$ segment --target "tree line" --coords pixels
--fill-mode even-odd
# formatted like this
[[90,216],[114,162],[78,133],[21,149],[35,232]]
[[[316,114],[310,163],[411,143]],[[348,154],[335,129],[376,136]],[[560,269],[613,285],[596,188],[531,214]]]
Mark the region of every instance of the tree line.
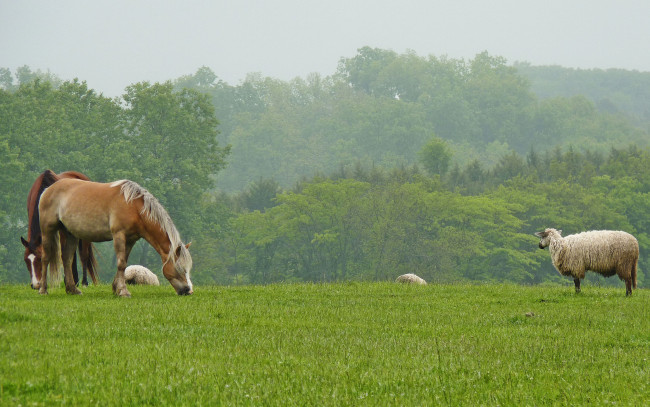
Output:
[[[564,281],[552,268],[548,253],[539,250],[533,232],[552,226],[570,233],[591,229],[623,229],[638,237],[641,247],[639,283],[644,285],[650,244],[646,232],[649,156],[647,131],[621,112],[604,111],[584,96],[540,99],[532,92],[530,82],[502,59],[483,53],[467,61],[364,48],[355,57],[342,59],[334,76],[313,75],[285,82],[253,74],[235,87],[222,81],[207,67],[194,74],[161,84],[140,83],[129,86],[121,98],[109,99],[88,88],[84,82],[52,80],[42,73],[21,69],[18,85],[0,71],[0,173],[4,198],[0,204],[0,281],[23,281],[25,274],[19,236],[26,234],[26,196],[32,182],[43,169],[82,171],[98,182],[129,178],[149,189],[169,211],[185,241],[193,241],[194,282],[219,284],[393,279],[399,273],[414,272],[430,281],[505,281],[529,284]],[[99,245],[102,280],[111,280],[114,273],[111,246]],[[129,261],[156,269],[154,253],[143,244],[136,247]]]
[[[623,150],[613,149],[606,155],[556,150],[547,154],[530,153],[525,157],[509,154],[490,170],[469,164],[457,173],[431,174],[418,165],[389,169],[365,168],[361,164],[300,182],[294,188],[279,192],[277,181],[260,179],[238,195],[221,195],[220,200],[231,216],[216,247],[220,254],[210,281],[222,283],[239,282],[262,284],[284,281],[392,280],[399,274],[413,272],[433,282],[472,281],[534,284],[564,281],[551,265],[548,252],[539,250],[534,232],[550,227],[562,228],[566,234],[595,229],[625,230],[637,236],[641,249],[639,283],[644,286],[649,250],[647,214],[650,209],[650,151],[631,147]],[[592,278],[600,284],[620,284],[616,281]]]

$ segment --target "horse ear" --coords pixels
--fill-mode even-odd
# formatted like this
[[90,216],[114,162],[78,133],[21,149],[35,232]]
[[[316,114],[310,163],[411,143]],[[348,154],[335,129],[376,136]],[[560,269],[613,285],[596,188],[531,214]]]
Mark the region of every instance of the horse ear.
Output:
[[21,236],[20,240],[21,240],[22,243],[25,248],[29,248],[29,243]]
[[181,253],[182,245],[180,245],[176,248],[175,253],[175,257],[178,259]]

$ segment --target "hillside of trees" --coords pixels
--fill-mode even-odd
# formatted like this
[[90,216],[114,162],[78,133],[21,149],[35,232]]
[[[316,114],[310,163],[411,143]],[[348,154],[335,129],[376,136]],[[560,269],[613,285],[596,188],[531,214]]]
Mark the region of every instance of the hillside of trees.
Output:
[[[261,176],[275,179],[284,187],[289,187],[302,177],[331,172],[342,166],[353,165],[359,160],[366,165],[390,167],[417,163],[416,153],[434,136],[447,141],[452,154],[452,164],[465,165],[477,159],[483,166],[491,167],[504,155],[514,152],[523,155],[532,150],[542,152],[558,146],[564,148],[572,146],[605,153],[613,146],[648,146],[648,126],[641,126],[624,112],[601,111],[587,96],[576,95],[540,97],[533,91],[530,81],[502,58],[483,53],[468,61],[397,53],[380,49],[362,48],[355,57],[341,59],[337,72],[328,78],[315,75],[286,82],[251,74],[240,85],[232,86],[223,82],[208,68],[200,68],[195,75],[179,78],[175,83],[178,88],[191,87],[211,96],[221,123],[219,142],[233,146],[228,167],[218,176],[218,188],[228,191],[238,191]],[[645,86],[633,74],[627,87]]]
[[603,70],[597,69],[590,70],[565,68],[558,66],[532,66],[528,64],[519,63],[514,65],[519,73],[530,81],[532,91],[542,99],[565,97],[583,96],[589,99],[600,111],[605,112],[624,115],[641,128],[650,129],[650,72],[643,72],[614,69]]
[[[650,202],[650,140],[641,95],[648,90],[643,74],[620,75],[622,95],[597,98],[594,93],[572,94],[538,93],[539,81],[523,65],[508,66],[503,58],[480,54],[468,61],[363,48],[354,57],[341,59],[337,72],[327,78],[315,74],[287,82],[252,74],[238,85],[227,85],[205,66],[191,75],[160,84],[140,83],[129,86],[122,98],[108,99],[77,80],[65,81],[25,67],[14,74],[0,69],[0,171],[3,199],[0,203],[0,281],[28,281],[19,238],[26,235],[26,197],[32,183],[43,170],[79,170],[98,182],[129,178],[149,189],[169,211],[185,241],[192,241],[194,283],[255,284],[294,281],[385,280],[412,271],[430,281],[504,281],[528,284],[566,281],[553,270],[548,252],[539,250],[533,233],[546,227],[562,228],[566,234],[592,229],[623,229],[638,237],[641,248],[639,284],[647,287],[650,246],[647,221]],[[146,243],[137,245],[129,261],[158,271],[160,261]],[[98,244],[102,281],[110,281],[114,274],[112,244]],[[597,284],[622,284],[616,279],[591,278]]]

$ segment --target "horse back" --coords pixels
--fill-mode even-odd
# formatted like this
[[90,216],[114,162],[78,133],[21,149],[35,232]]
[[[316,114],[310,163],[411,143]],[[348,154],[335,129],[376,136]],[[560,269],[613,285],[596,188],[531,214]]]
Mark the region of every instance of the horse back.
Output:
[[84,174],[76,171],[64,171],[66,172],[59,173],[58,176],[61,179],[69,179],[67,178],[73,179],[77,179],[86,181],[90,181],[90,178],[88,177]]
[[42,194],[39,210],[41,213],[42,225],[48,222],[52,224],[60,222],[73,234],[79,238],[90,241],[98,241],[111,240],[111,230],[115,229],[115,225],[123,223],[125,219],[138,218],[137,206],[127,204],[123,196],[119,185],[107,183],[100,183],[72,178],[60,179]]

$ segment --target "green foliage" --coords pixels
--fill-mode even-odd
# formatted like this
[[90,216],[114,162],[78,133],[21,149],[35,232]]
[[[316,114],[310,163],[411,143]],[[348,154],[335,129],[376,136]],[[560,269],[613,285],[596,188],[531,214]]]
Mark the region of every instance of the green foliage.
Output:
[[419,160],[428,172],[429,174],[434,175],[434,174],[443,175],[447,172],[452,155],[452,154],[446,142],[442,139],[435,137],[422,147],[422,148],[418,153]]
[[532,90],[543,99],[561,97],[585,96],[595,104],[599,110],[604,112],[631,117],[640,123],[647,125],[650,121],[650,111],[647,104],[650,99],[650,72],[629,71],[618,69],[593,69],[587,70],[566,68],[558,66],[532,66],[528,64],[519,63],[515,65],[518,72],[530,80]]
[[[219,188],[231,192],[240,191],[261,177],[275,179],[284,188],[292,187],[302,177],[334,172],[340,165],[352,165],[356,162],[387,167],[411,165],[419,160],[418,155],[434,134],[446,143],[453,154],[452,168],[455,163],[463,166],[476,160],[482,167],[492,167],[505,155],[512,153],[523,155],[532,149],[541,153],[571,146],[588,146],[593,152],[606,153],[612,145],[626,146],[634,143],[644,148],[648,146],[648,125],[637,119],[637,113],[648,109],[646,100],[636,97],[639,106],[616,113],[598,108],[598,101],[573,93],[563,93],[539,98],[526,69],[520,65],[508,66],[506,59],[483,52],[470,61],[418,56],[414,52],[400,53],[363,46],[352,58],[341,58],[336,74],[325,78],[315,75],[286,82],[251,74],[239,85],[231,86],[222,82],[206,67],[200,68],[195,75],[178,78],[176,87],[190,86],[210,95],[221,123],[221,142],[233,145],[230,164],[218,177]],[[641,77],[630,75],[625,94],[633,95],[632,85],[638,82],[641,95],[650,92]]]
[[642,405],[647,402],[649,369],[650,323],[648,290],[639,290],[626,299],[621,289],[591,288],[576,296],[571,287],[528,287],[509,285],[443,285],[413,286],[394,284],[349,283],[345,284],[292,284],[238,287],[197,286],[192,297],[177,297],[168,284],[158,287],[133,286],[131,300],[115,299],[109,285],[85,288],[83,296],[68,296],[62,287],[51,289],[49,296],[41,296],[25,286],[0,285],[0,405],[54,404],[119,406],[130,405],[373,405]]
[[[403,273],[414,272],[429,281],[492,281],[531,284],[566,281],[553,268],[547,251],[538,250],[534,232],[550,227],[562,228],[567,234],[596,229],[626,230],[638,237],[641,249],[638,284],[645,287],[650,248],[647,244],[649,179],[650,152],[633,148],[625,150],[611,150],[608,156],[588,152],[581,154],[570,148],[540,155],[533,150],[524,158],[514,153],[503,156],[492,169],[483,169],[477,161],[442,176],[425,177],[412,167],[387,171],[375,167],[369,170],[359,166],[338,171],[327,177],[303,181],[295,189],[277,194],[273,207],[264,211],[247,212],[234,202],[228,240],[218,242],[220,258],[227,260],[221,276],[229,276],[229,283],[266,283],[284,281],[390,280]],[[618,279],[592,275],[588,283],[622,286]]]
[[122,123],[129,137],[131,159],[136,165],[130,176],[131,179],[144,185],[167,207],[170,214],[181,231],[197,233],[201,227],[202,220],[195,215],[203,193],[212,188],[214,175],[223,168],[228,149],[220,147],[216,140],[218,122],[214,115],[214,109],[205,95],[188,89],[175,92],[170,82],[162,84],[141,83],[128,87],[124,96],[126,107],[122,112]]

